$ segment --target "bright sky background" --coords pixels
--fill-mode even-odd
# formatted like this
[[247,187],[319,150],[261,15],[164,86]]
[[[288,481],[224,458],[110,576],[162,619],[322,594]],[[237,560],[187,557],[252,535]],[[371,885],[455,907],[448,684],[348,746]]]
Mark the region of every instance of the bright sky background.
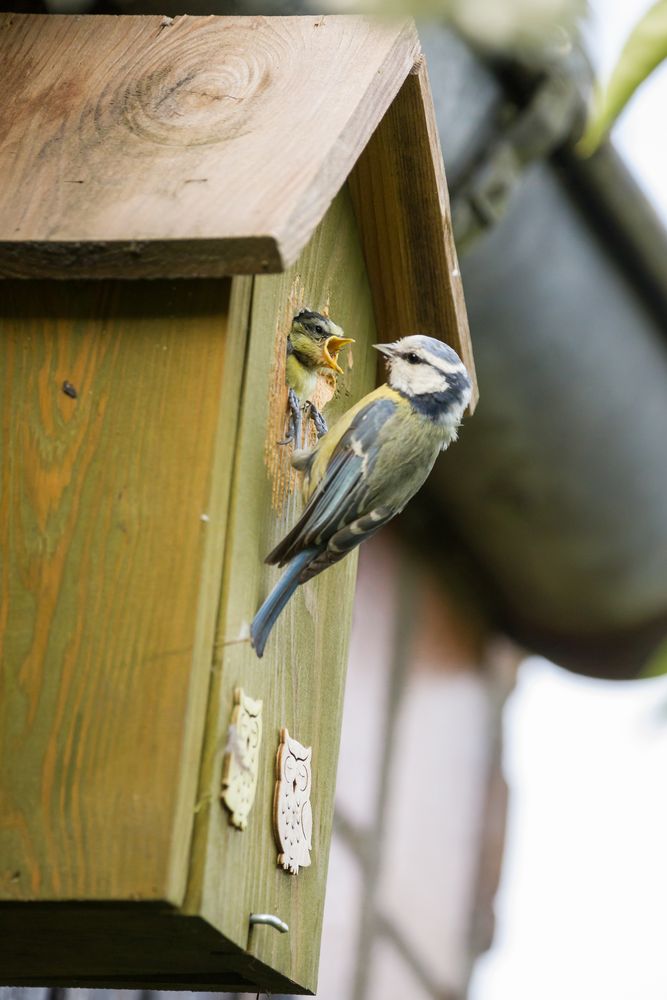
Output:
[[666,1000],[667,994],[667,958],[665,948],[667,921],[667,678],[622,683],[594,681],[569,674],[535,656],[521,666],[518,686],[507,707],[505,769],[511,791],[507,846],[499,895],[496,902],[497,930],[494,949],[479,961],[470,1000]]
[[[637,178],[667,226],[667,62],[653,73],[637,92],[614,127],[612,134],[616,146],[630,164]],[[600,79],[607,81],[626,38],[643,13],[653,5],[653,0],[589,0],[590,15],[586,35],[589,48]]]

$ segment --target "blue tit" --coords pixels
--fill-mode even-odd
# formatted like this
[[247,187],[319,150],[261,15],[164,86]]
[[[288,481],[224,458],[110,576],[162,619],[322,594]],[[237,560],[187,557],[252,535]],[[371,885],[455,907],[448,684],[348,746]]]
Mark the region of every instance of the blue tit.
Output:
[[302,309],[293,319],[287,341],[286,380],[288,387],[288,402],[290,413],[290,428],[282,445],[294,440],[300,448],[302,412],[307,411],[315,426],[319,438],[327,431],[326,423],[311,398],[317,386],[318,375],[330,371],[342,375],[343,370],[338,363],[338,355],[342,347],[355,341],[343,336],[344,331],[330,319],[317,312]]
[[387,358],[388,382],[363,398],[346,412],[311,450],[295,451],[291,463],[304,473],[305,510],[293,528],[265,559],[267,563],[288,567],[257,613],[251,625],[251,640],[259,658],[275,622],[297,587],[335,563],[397,515],[425,482],[439,453],[456,439],[458,428],[471,396],[471,380],[457,353],[443,342],[416,334],[389,344],[374,345]]

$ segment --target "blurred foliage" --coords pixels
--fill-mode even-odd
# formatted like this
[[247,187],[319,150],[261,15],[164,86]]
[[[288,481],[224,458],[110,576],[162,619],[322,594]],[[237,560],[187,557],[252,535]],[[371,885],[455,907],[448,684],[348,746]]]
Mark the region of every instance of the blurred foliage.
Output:
[[639,675],[641,679],[667,675],[667,640],[665,640],[650,659]]
[[504,53],[556,52],[569,48],[570,40],[576,33],[578,19],[585,9],[584,0],[446,0],[452,22],[457,29],[473,43],[484,48]]
[[595,151],[636,90],[660,63],[667,58],[667,0],[658,0],[637,23],[627,40],[605,89],[599,89],[589,124],[577,148],[582,155],[590,155]]
[[[390,15],[407,14],[417,17],[436,17],[446,19],[475,46],[505,54],[531,54],[537,51],[552,53],[569,47],[570,41],[577,29],[577,22],[586,9],[586,0],[360,0],[334,0],[333,6],[340,12],[364,12]],[[311,2],[311,6],[322,6]]]

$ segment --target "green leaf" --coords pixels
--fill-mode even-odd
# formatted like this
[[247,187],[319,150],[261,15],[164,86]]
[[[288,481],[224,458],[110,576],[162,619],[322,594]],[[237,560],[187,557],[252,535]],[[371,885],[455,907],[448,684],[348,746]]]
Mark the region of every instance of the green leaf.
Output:
[[606,90],[598,93],[593,112],[585,133],[576,148],[584,156],[592,154],[598,147],[606,134],[638,87],[667,56],[667,0],[658,0],[639,21],[627,39],[607,86]]
[[657,650],[651,657],[639,675],[640,678],[646,678],[662,676],[667,674],[667,640],[659,646]]

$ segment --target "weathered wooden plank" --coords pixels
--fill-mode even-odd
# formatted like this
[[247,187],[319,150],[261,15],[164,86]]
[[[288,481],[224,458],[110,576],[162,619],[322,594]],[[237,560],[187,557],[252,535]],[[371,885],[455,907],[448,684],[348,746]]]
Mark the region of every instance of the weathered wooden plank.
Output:
[[71,277],[207,276],[280,270],[295,258],[319,222],[402,83],[420,49],[413,23],[351,16],[263,17],[56,16],[0,14],[0,59],[7,80],[0,115],[0,275]]
[[29,903],[0,906],[0,937],[5,944],[0,951],[0,972],[3,981],[26,986],[47,981],[53,986],[101,988],[232,989],[251,992],[261,988],[268,974],[273,982],[278,982],[283,993],[290,985],[223,938],[204,921],[150,904],[134,902],[130,907],[64,904],[58,906]]
[[456,349],[468,368],[475,383],[472,410],[477,398],[474,364],[461,278],[452,231],[448,192],[425,60],[421,57],[407,77],[397,96],[359,159],[349,179],[374,298],[378,327],[385,342],[416,332],[443,339]]
[[[218,598],[243,343],[226,336],[229,288],[226,283],[11,283],[3,287],[0,348],[4,387],[0,396],[1,438],[0,548],[2,552],[0,619],[0,898],[7,900],[180,900],[183,893],[210,671],[210,660]],[[247,311],[249,299],[237,294],[232,311]],[[62,390],[73,385],[76,399]]]
[[[283,431],[286,397],[283,372],[285,337],[294,310],[305,304],[314,309],[330,308],[330,315],[357,341],[347,355],[350,364],[338,395],[324,410],[329,421],[373,386],[376,363],[373,309],[349,195],[344,189],[296,264],[281,276],[255,278],[250,342],[233,488],[232,523],[226,557],[217,650],[204,753],[186,909],[201,914],[228,937],[303,989],[315,990],[331,825],[350,616],[356,569],[356,553],[300,589],[279,621],[260,662],[248,642],[248,624],[278,573],[262,564],[264,556],[293,522],[301,506],[295,475],[289,473],[288,450],[275,445]],[[294,877],[276,867],[277,850],[272,831],[275,754],[282,725],[312,750],[314,827],[312,865]],[[234,687],[263,700],[264,745],[255,802],[246,831],[232,829],[218,799],[222,757]],[[249,938],[248,916],[252,911],[276,913],[291,926],[284,936],[267,927],[256,927]]]

